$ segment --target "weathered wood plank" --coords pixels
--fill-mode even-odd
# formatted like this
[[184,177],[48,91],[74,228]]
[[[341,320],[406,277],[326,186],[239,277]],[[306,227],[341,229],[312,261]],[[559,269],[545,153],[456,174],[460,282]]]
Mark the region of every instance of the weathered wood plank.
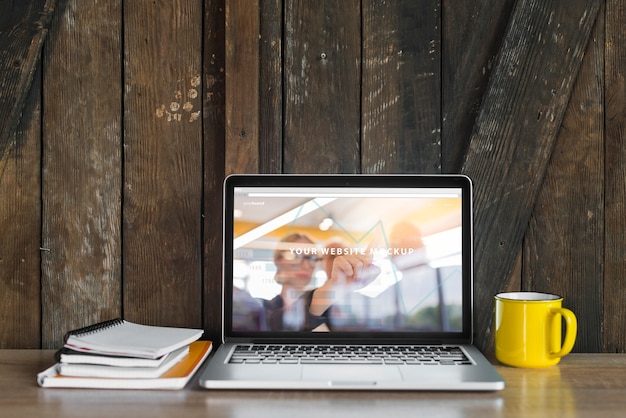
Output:
[[506,288],[514,263],[519,251],[571,92],[589,36],[601,1],[565,1],[521,0],[516,2],[496,64],[470,141],[461,172],[470,176],[475,183],[475,303],[476,343],[486,350],[492,341],[493,295]]
[[19,2],[4,1],[0,3],[0,72],[0,130],[0,183],[4,168],[7,163],[5,156],[8,152],[12,142],[15,138],[14,134],[36,70],[40,59],[40,54],[43,43],[46,38],[57,0],[26,0]]
[[402,0],[388,1],[372,0],[363,2],[363,35],[362,120],[361,124],[362,138],[362,172],[367,173],[436,173],[441,171],[441,5],[439,0]]
[[226,164],[227,174],[236,173],[257,173],[259,169],[259,49],[260,20],[259,0],[226,0],[226,39],[230,40],[226,44]]
[[442,154],[441,163],[443,173],[457,173],[460,169],[474,123],[478,115],[483,97],[503,36],[515,0],[443,0],[443,49],[441,65],[442,69]]
[[201,254],[202,250],[201,229],[203,176],[202,165],[202,30],[202,0],[124,2],[124,127],[123,258],[123,316],[132,321],[149,324],[198,327],[202,323],[201,282]]
[[5,156],[6,164],[3,179],[0,184],[0,292],[2,299],[0,306],[0,348],[39,348],[41,337],[40,247],[41,237],[41,172],[40,168],[41,148],[41,71],[37,70],[23,109],[23,115],[15,133],[15,144]]
[[204,23],[204,57],[203,61],[205,88],[203,124],[204,140],[204,211],[203,215],[204,277],[204,337],[216,341],[220,341],[222,320],[221,315],[222,275],[222,208],[221,201],[223,180],[225,172],[225,99],[226,95],[225,78],[225,0],[206,0],[204,6],[205,10]]
[[604,239],[604,189],[598,186],[604,183],[604,115],[603,102],[604,82],[603,78],[604,58],[604,17],[600,13],[587,48],[544,180],[539,193],[524,241],[524,289],[561,294],[564,298],[564,304],[577,314],[579,331],[574,350],[580,352],[602,352],[602,326]]
[[286,0],[285,5],[284,44],[284,120],[283,173],[360,173],[360,89],[361,67],[361,13],[359,0],[346,0],[339,2],[332,0],[322,0],[313,2],[302,0]]
[[606,224],[604,300],[603,331],[603,346],[605,352],[626,352],[626,286],[626,241],[623,236],[626,229],[626,191],[623,186],[626,178],[626,31],[626,4],[618,0],[606,0],[606,29],[605,68],[606,86],[605,90],[606,168],[605,194]]
[[48,31],[57,0],[30,0],[17,3],[5,1],[0,4],[0,66],[0,122],[0,182],[7,161],[5,157],[8,153],[15,138],[15,129],[19,122],[26,98],[41,56],[40,52]]
[[260,0],[260,33],[261,40],[259,61],[260,65],[259,98],[260,102],[259,115],[259,173],[281,173],[283,162],[282,158],[283,130],[283,83],[282,72],[283,56],[282,51],[283,17],[282,0]]
[[58,347],[66,330],[119,315],[121,311],[121,163],[121,35],[121,1],[106,2],[69,0],[61,2],[53,23],[44,58],[43,130],[42,255],[42,345],[46,348]]

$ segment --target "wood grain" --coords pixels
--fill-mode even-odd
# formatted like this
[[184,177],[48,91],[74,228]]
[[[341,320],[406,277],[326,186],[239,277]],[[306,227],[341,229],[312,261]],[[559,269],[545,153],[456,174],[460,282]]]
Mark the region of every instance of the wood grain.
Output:
[[41,126],[39,122],[41,117],[41,73],[40,68],[35,74],[29,94],[24,103],[23,117],[14,134],[13,146],[4,158],[7,162],[0,184],[0,244],[0,294],[3,298],[0,304],[0,347],[15,348],[39,348],[41,339],[40,249],[41,235]]
[[203,337],[213,341],[220,341],[221,337],[222,309],[221,305],[222,285],[222,206],[221,202],[222,184],[225,174],[225,136],[226,122],[225,115],[226,83],[225,66],[226,61],[225,44],[225,7],[224,0],[211,0],[204,3],[204,26],[205,30],[203,67],[205,83],[203,129],[204,162],[203,229],[203,313],[205,333]]
[[285,0],[284,49],[284,118],[283,173],[356,173],[360,171],[360,130],[361,20],[360,1],[354,0],[335,1],[325,0],[313,2],[302,0]]
[[442,146],[441,165],[443,173],[456,173],[460,170],[475,120],[479,113],[482,100],[508,23],[514,0],[443,0],[442,33],[442,55],[441,59],[442,87]]
[[547,1],[524,0],[516,2],[492,77],[473,131],[461,172],[473,178],[475,202],[475,272],[476,342],[483,349],[490,345],[494,295],[506,288],[516,258],[518,254],[555,141],[599,6],[600,1]]
[[[579,330],[575,351],[590,352],[601,346],[603,338],[602,326],[604,241],[606,232],[604,228],[604,189],[597,186],[604,183],[604,120],[603,99],[604,83],[602,78],[604,46],[604,16],[600,13],[590,38],[569,104],[556,140],[556,144],[540,189],[524,242],[524,270],[523,289],[559,294],[564,297],[564,305],[576,312]],[[609,327],[616,325],[614,320],[605,317],[604,323]]]
[[282,54],[284,20],[282,0],[268,0],[260,2],[260,49],[259,64],[260,68],[259,87],[259,173],[282,173],[283,155],[282,149],[283,141],[283,52]]
[[[56,0],[2,1],[0,11],[0,292],[3,296],[0,347],[56,347],[66,329],[116,315],[148,323],[200,325],[217,341],[221,333],[221,183],[230,172],[465,172],[475,179],[476,327],[482,348],[490,351],[493,294],[499,290],[534,289],[561,292],[582,321],[576,351],[626,351],[625,221],[625,34],[626,11],[621,1],[507,0],[384,0],[312,1],[296,0],[187,0],[143,2]],[[189,110],[175,111],[171,106],[199,74],[199,85]],[[40,77],[34,71],[48,26]],[[605,3],[604,16],[590,33],[598,6]]]
[[626,354],[572,354],[564,358],[558,366],[544,369],[529,369],[495,366],[506,381],[506,389],[496,392],[361,391],[278,391],[274,390],[250,391],[202,390],[194,380],[182,391],[134,391],[81,389],[63,390],[38,388],[35,381],[36,374],[53,364],[53,350],[0,350],[0,401],[3,415],[11,417],[34,416],[43,418],[99,416],[150,417],[199,417],[209,415],[215,418],[272,418],[279,417],[356,416],[364,418],[386,416],[404,417],[415,416],[489,417],[494,416],[519,417],[573,416],[588,417],[617,417],[626,415],[626,379]]
[[45,51],[43,109],[42,212],[42,347],[59,347],[65,332],[76,327],[121,315],[121,144],[122,115],[121,100],[121,15],[120,2],[90,2],[70,0],[60,3]]
[[363,55],[361,135],[362,173],[441,173],[441,6],[440,0],[428,1],[374,1],[363,2]]
[[259,169],[259,39],[260,30],[259,0],[226,0],[226,38],[230,40],[226,44],[226,164],[227,174],[238,173],[257,173]]
[[626,4],[617,0],[607,0],[606,5],[605,92],[605,148],[606,180],[604,184],[606,216],[605,228],[606,240],[605,244],[604,309],[603,322],[607,325],[603,330],[603,349],[608,352],[626,351],[626,271],[626,242],[623,235],[626,230],[626,191],[623,186],[626,175],[626,35],[624,29],[626,18]]
[[131,321],[149,324],[194,327],[202,326],[202,281],[201,258],[202,246],[201,229],[203,181],[202,150],[202,4],[200,0],[124,2],[124,96],[123,271],[124,317]]
[[3,172],[7,162],[6,156],[16,138],[14,134],[20,120],[22,111],[32,83],[35,71],[39,68],[42,47],[48,33],[50,23],[58,0],[23,0],[18,7],[13,2],[5,1],[0,4],[0,50],[2,54],[0,58],[0,116],[0,183],[2,180]]

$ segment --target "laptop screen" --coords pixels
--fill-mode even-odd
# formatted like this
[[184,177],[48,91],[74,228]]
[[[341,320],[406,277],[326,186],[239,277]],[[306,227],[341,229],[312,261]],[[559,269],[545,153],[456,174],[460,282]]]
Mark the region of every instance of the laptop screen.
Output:
[[243,175],[230,177],[225,181],[224,314],[225,336],[248,338],[312,337],[317,339],[355,336],[395,338],[438,339],[453,336],[463,339],[471,334],[471,185],[465,176],[381,175],[377,176],[323,175]]

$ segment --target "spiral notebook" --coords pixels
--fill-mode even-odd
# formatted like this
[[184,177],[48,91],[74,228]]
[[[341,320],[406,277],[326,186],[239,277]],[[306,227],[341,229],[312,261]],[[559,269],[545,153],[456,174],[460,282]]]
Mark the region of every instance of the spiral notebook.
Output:
[[185,346],[199,339],[203,335],[203,330],[197,329],[154,326],[138,324],[120,319],[113,319],[68,332],[65,337],[65,347],[76,351],[108,355],[127,356],[143,358],[158,358],[175,350]]

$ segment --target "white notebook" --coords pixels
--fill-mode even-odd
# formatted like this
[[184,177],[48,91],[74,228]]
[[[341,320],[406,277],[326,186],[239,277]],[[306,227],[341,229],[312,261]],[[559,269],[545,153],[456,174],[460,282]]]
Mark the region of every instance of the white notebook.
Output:
[[189,347],[185,346],[174,351],[165,356],[165,361],[157,367],[125,367],[102,365],[87,364],[67,363],[58,363],[57,370],[58,374],[63,376],[86,377],[113,378],[158,378],[180,361],[189,353]]
[[131,356],[145,358],[157,358],[189,344],[202,336],[204,330],[196,329],[154,326],[137,324],[120,319],[114,319],[83,328],[68,332],[65,338],[65,347],[78,351],[108,355]]

